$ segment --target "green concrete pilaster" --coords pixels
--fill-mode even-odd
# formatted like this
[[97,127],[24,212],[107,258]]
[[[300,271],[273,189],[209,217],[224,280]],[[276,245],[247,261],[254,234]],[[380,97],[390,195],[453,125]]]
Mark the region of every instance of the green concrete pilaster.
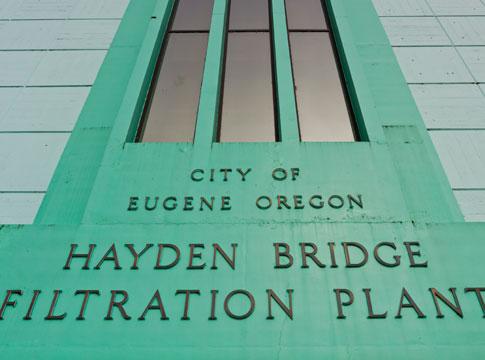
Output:
[[142,39],[142,44],[139,51],[139,56],[132,70],[132,75],[126,89],[120,110],[114,123],[104,156],[103,163],[112,163],[118,161],[126,143],[132,143],[135,137],[155,71],[157,63],[163,43],[168,27],[175,0],[158,0],[157,4],[153,12],[152,20]]
[[[464,221],[462,214],[442,166],[394,53],[371,0],[326,0],[345,77],[360,133],[363,140],[389,144],[394,164],[409,211],[414,221]],[[398,151],[396,141],[401,142]]]
[[[80,223],[83,215],[113,129],[119,123],[119,119],[128,116],[129,125],[123,134],[123,144],[130,133],[133,137],[142,110],[145,98],[158,54],[157,44],[161,44],[164,33],[159,30],[166,25],[174,0],[143,0],[130,3],[79,118],[58,165],[35,220],[34,224],[51,224],[55,223],[74,224]],[[136,82],[137,74],[141,83],[133,87],[134,77]],[[124,112],[128,104],[130,113]],[[118,152],[123,148],[119,146]]]
[[212,18],[203,78],[200,97],[195,133],[194,144],[197,150],[201,151],[205,148],[210,148],[216,137],[219,114],[219,106],[223,68],[223,63],[225,43],[225,33],[228,9],[228,0],[215,0]]
[[273,38],[274,66],[277,96],[279,135],[280,141],[285,142],[295,143],[300,141],[299,129],[294,89],[289,43],[284,0],[271,0]]

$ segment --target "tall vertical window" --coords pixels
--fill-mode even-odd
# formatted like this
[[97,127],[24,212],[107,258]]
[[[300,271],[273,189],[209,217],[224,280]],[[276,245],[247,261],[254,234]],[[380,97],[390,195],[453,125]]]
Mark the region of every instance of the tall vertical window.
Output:
[[194,137],[197,113],[211,19],[214,0],[178,0],[175,4],[171,21],[170,28],[163,45],[141,123],[138,130],[136,142],[192,142]]
[[220,114],[218,137],[219,142],[274,142],[276,138],[273,81],[273,67],[270,24],[270,15],[269,0],[231,0],[230,5],[227,40],[226,45],[226,57],[222,91],[222,110]]
[[[220,81],[220,94],[216,90],[211,100],[220,107],[213,117],[218,117],[216,142],[279,142],[279,117],[286,115],[277,113],[282,104],[289,104],[292,119],[298,122],[300,140],[305,142],[354,141],[359,139],[357,133],[324,0],[284,0],[288,34],[287,38],[284,24],[283,5],[272,14],[272,0],[228,0],[226,4],[227,20],[214,22],[214,44],[225,35],[224,48],[211,45],[211,59],[225,57],[221,67],[216,68],[222,75]],[[136,142],[190,142],[194,140],[199,104],[201,89],[214,4],[214,0],[175,0],[174,8],[160,54],[136,138]],[[277,98],[278,93],[285,93],[287,103],[281,103]],[[277,30],[277,42],[273,39]],[[291,69],[294,77],[291,83]],[[278,78],[275,70],[278,65]]]
[[352,115],[347,95],[338,64],[338,58],[324,3],[324,0],[285,0],[295,89],[301,141],[355,141],[357,137],[353,124]]

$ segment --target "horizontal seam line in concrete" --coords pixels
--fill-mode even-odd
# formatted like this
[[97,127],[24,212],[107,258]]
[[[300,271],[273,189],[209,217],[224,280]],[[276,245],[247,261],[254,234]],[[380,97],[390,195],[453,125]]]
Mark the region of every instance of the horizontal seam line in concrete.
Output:
[[22,134],[26,133],[33,134],[55,133],[72,133],[72,131],[54,131],[56,130],[51,131],[47,130],[39,131],[31,131],[27,130],[25,131],[21,130],[13,131],[4,131],[0,129],[0,134]]
[[[460,83],[443,83],[445,82],[437,83],[433,83],[429,82],[431,83],[419,83],[421,85],[437,85],[435,84],[442,85],[459,85]],[[485,84],[482,82],[475,82],[471,83],[462,83],[460,84],[464,84],[474,86],[478,84]],[[417,84],[417,83],[408,83],[408,85]]]
[[92,85],[0,85],[0,88],[62,88],[67,87],[71,88],[86,87],[92,87]]
[[[282,224],[312,224],[316,225],[329,224],[360,224],[364,225],[391,224],[400,224],[413,226],[414,223],[425,224],[429,222],[422,222],[416,219],[404,220],[383,220],[379,219],[358,221],[354,220],[345,221],[337,220],[320,220],[274,220],[266,221],[252,220],[246,221],[241,220],[238,224],[251,225]],[[229,225],[234,223],[232,222],[215,221],[197,222],[185,221],[183,222],[125,222],[122,224],[114,222],[112,223],[108,222],[96,223],[96,226],[141,226],[139,225],[153,226],[166,225],[170,226],[193,225]],[[62,224],[42,223],[44,224],[36,224],[42,226],[57,225],[62,226]],[[80,226],[93,226],[93,223],[81,223]],[[433,222],[439,224],[444,222]]]
[[45,191],[0,191],[0,194],[28,194],[32,193],[37,194],[44,194],[47,192]]
[[414,18],[412,17],[419,18],[434,18],[441,17],[445,18],[458,17],[475,17],[473,18],[480,17],[485,17],[485,14],[475,15],[458,15],[454,14],[456,15],[379,15],[380,18]]
[[460,84],[464,85],[466,84],[473,85],[480,84],[484,84],[484,82],[476,81],[464,82],[460,82],[456,81],[458,82],[409,82],[406,84],[411,85],[455,85]]
[[471,191],[484,191],[485,193],[485,188],[452,188],[452,190],[456,192],[457,191],[464,191],[462,192]]
[[485,127],[481,128],[455,128],[449,127],[451,128],[427,128],[428,131],[485,131]]
[[420,45],[422,44],[416,45],[392,45],[393,48],[400,48],[404,47],[409,48],[459,48],[478,47],[485,47],[485,44],[479,45],[458,45],[451,43],[450,44],[444,45]]
[[108,20],[122,20],[122,18],[114,17],[112,18],[26,18],[18,19],[4,18],[0,18],[0,21],[11,22],[17,22],[38,21],[60,21],[79,20],[90,20],[94,21],[99,20],[99,21]]
[[469,45],[455,45],[451,44],[435,45],[418,44],[416,45],[411,44],[407,45],[392,45],[393,48],[468,48],[485,47],[485,44]]
[[108,47],[98,48],[67,48],[63,49],[59,48],[35,49],[14,49],[0,48],[0,52],[51,52],[82,51],[105,51],[109,50],[109,45]]

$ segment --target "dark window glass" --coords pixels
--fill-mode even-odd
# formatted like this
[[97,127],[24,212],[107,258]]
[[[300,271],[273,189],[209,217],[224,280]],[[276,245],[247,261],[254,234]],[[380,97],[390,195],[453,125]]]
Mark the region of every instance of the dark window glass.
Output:
[[329,34],[324,32],[291,32],[290,39],[297,102],[301,139],[303,141],[354,141],[354,137],[348,110]]
[[220,142],[270,142],[275,141],[275,121],[273,95],[271,54],[270,45],[270,35],[266,31],[257,33],[228,33],[227,52],[222,112],[220,135]]
[[209,31],[213,8],[214,0],[179,0],[174,21],[172,27],[172,31]]
[[208,33],[170,33],[168,42],[161,69],[157,81],[151,86],[155,86],[141,140],[143,142],[193,142],[203,71],[208,40]]
[[295,30],[326,30],[327,28],[326,22],[321,2],[321,0],[286,0],[286,9],[288,28],[290,31]]
[[269,30],[269,0],[231,0],[229,30]]

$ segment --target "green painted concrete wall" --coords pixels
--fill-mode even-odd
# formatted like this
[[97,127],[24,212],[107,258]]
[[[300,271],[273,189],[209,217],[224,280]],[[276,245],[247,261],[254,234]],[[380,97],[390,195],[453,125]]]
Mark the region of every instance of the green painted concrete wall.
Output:
[[[399,359],[431,359],[480,358],[485,348],[483,313],[475,293],[465,293],[464,288],[483,287],[483,224],[441,224],[413,226],[409,224],[299,224],[277,225],[240,224],[229,226],[219,224],[76,226],[33,226],[1,230],[0,277],[3,298],[6,289],[23,290],[23,296],[13,295],[10,300],[17,300],[17,307],[7,307],[0,322],[1,348],[3,356],[21,359],[41,358],[58,359],[121,359],[155,357],[182,359],[195,357],[203,359],[292,359],[296,357],[354,359],[394,358]],[[249,291],[254,297],[255,311],[245,320],[234,320],[224,312],[224,300],[230,292],[239,289]],[[342,242],[357,241],[369,250],[369,262],[361,268],[346,268]],[[159,242],[174,244],[180,248],[181,260],[173,269],[155,270]],[[288,243],[295,260],[291,269],[275,269],[274,241]],[[298,245],[299,241],[312,241],[320,248],[317,257],[328,266],[321,269],[308,257],[308,268],[303,268]],[[125,290],[129,297],[124,309],[131,320],[125,320],[116,307],[112,314],[113,320],[106,320],[112,290]],[[435,288],[455,305],[450,288],[454,288],[463,314],[462,319],[442,301],[438,303],[444,318],[437,318],[436,306],[429,288]],[[392,263],[394,254],[402,256],[400,266],[392,268],[381,266],[372,256],[373,246],[384,241],[396,242],[397,252],[385,247],[379,254],[387,261]],[[267,288],[272,290],[289,307],[288,289],[292,289],[293,320],[273,301],[272,310],[273,320],[268,320]],[[71,243],[78,244],[77,253],[86,253],[90,244],[96,244],[88,270],[81,270],[86,259],[72,259],[69,270],[64,270]],[[235,270],[218,254],[217,269],[212,269],[213,243],[219,243],[232,259],[231,244],[237,243]],[[342,308],[347,319],[337,319],[338,309],[334,289],[349,289],[354,295],[354,304]],[[403,286],[427,318],[418,318],[413,308],[402,308],[402,318],[396,318]],[[415,256],[416,263],[428,262],[428,267],[411,267],[403,241],[419,241],[421,256]],[[205,244],[201,259],[194,259],[193,265],[207,264],[203,270],[188,270],[190,243]],[[167,320],[161,320],[160,310],[149,310],[145,320],[138,320],[158,288]],[[244,315],[251,305],[243,294],[231,298],[230,309],[234,314]],[[113,261],[105,261],[99,270],[93,269],[114,242],[121,270],[115,270]],[[124,244],[133,244],[138,253],[147,243],[155,243],[153,247],[140,257],[137,270],[130,270],[134,259]],[[79,289],[99,290],[100,295],[90,295],[83,320],[77,320],[83,299],[83,295],[73,295]],[[364,288],[369,288],[375,314],[388,313],[386,318],[369,319]],[[191,294],[187,314],[190,320],[182,320],[186,295],[175,295],[177,290],[199,290],[201,295]],[[61,290],[52,316],[66,315],[63,320],[45,320],[53,299],[54,290]],[[41,290],[30,319],[24,321],[35,289]],[[337,268],[332,268],[327,242],[335,242]],[[211,320],[211,290],[218,290],[214,314],[217,320]],[[161,265],[171,263],[174,253],[164,249]],[[359,262],[362,255],[356,251],[351,256]]]
[[[363,142],[357,143],[298,143],[294,104],[287,38],[282,35],[285,30],[281,0],[273,2],[274,21],[280,24],[275,31],[277,86],[282,111],[279,119],[283,133],[282,142],[271,144],[218,144],[212,142],[216,117],[223,40],[221,34],[228,2],[222,0],[216,1],[214,9],[216,21],[212,24],[207,62],[194,144],[135,144],[131,142],[140,114],[157,55],[173,3],[167,0],[131,4],[56,172],[36,220],[37,224],[117,223],[133,222],[138,223],[222,221],[226,222],[282,220],[363,221],[461,221],[462,217],[427,132],[371,2],[367,1],[330,1],[328,5],[337,35],[337,43]],[[279,190],[282,195],[309,195],[313,192],[362,194],[368,204],[364,216],[356,212],[338,212],[326,214],[315,212],[270,212],[256,215],[250,211],[256,197],[270,192],[276,196]],[[127,212],[129,196],[191,196],[191,192],[206,196],[212,194],[233,196],[236,204],[230,213],[220,217],[215,213],[206,214],[182,213],[164,214],[160,212],[146,214]],[[193,183],[188,176],[195,168],[214,169],[252,167],[252,185],[242,185],[235,181],[206,183]],[[280,182],[277,188],[267,187],[270,173],[276,167],[300,167],[303,174],[298,187],[296,182]]]
[[[370,0],[331,0],[327,2],[350,95],[363,141],[354,143],[302,143],[298,141],[282,0],[273,0],[276,64],[282,141],[278,143],[213,143],[223,49],[222,27],[227,18],[227,1],[216,0],[194,144],[140,144],[132,142],[173,3],[169,0],[132,1],[55,173],[34,226],[0,228],[0,291],[23,289],[16,308],[7,307],[0,328],[2,352],[26,359],[34,354],[57,358],[126,358],[156,356],[187,358],[293,359],[297,356],[308,358],[434,358],[477,357],[484,349],[482,310],[475,294],[463,291],[469,287],[483,287],[483,225],[465,223],[386,35]],[[147,244],[174,244],[181,249],[181,261],[170,270],[153,270],[157,245],[140,258],[140,270],[130,270],[132,258],[125,244],[133,244],[138,252]],[[226,315],[222,304],[228,292],[239,289],[250,291],[256,303],[253,315],[239,321]],[[369,251],[368,263],[360,268],[346,267],[341,242],[358,242]],[[125,309],[134,318],[125,321],[115,308],[112,322],[105,319],[111,290],[126,290],[130,296]],[[267,289],[272,289],[288,305],[287,289],[294,289],[294,316],[291,320],[273,301],[274,320],[267,319]],[[453,301],[449,288],[457,288],[463,319],[440,301],[444,318],[436,318],[437,311],[429,288],[434,288]],[[74,259],[70,270],[63,269],[71,244],[79,244],[77,251],[85,252],[90,244],[96,244],[90,270],[81,270],[83,259]],[[170,320],[161,320],[153,309],[144,322],[136,319],[158,288]],[[421,320],[412,309],[403,309],[403,319],[395,319],[403,286],[408,290],[427,317]],[[275,269],[275,243],[287,243],[296,262],[290,269]],[[314,243],[326,268],[320,268],[309,259],[309,268],[302,268],[300,243]],[[387,246],[381,253],[389,262],[397,253],[403,262],[398,267],[385,267],[374,260],[373,249],[382,241],[396,244],[396,252]],[[230,254],[231,244],[238,244],[235,270],[218,254],[218,269],[211,269],[214,242]],[[101,295],[90,298],[85,321],[74,320],[82,299],[73,295],[78,289],[98,289]],[[355,295],[354,305],[343,307],[348,319],[337,319],[336,288],[350,289]],[[198,261],[208,263],[203,270],[187,270],[190,244],[205,244]],[[174,296],[176,290],[197,289],[201,293],[190,298],[190,320],[182,320],[183,295]],[[412,267],[404,242],[420,242],[417,260],[429,261],[427,267]],[[64,320],[45,320],[54,290],[62,290],[54,314],[68,312]],[[116,247],[121,270],[108,259],[98,271],[92,269],[113,243]],[[375,313],[388,312],[387,319],[369,319],[364,289],[370,287]],[[277,196],[286,196],[290,203],[299,195],[305,208],[278,209]],[[34,289],[42,289],[30,321],[22,320]],[[259,195],[271,197],[274,206],[264,211],[255,205]],[[210,320],[211,290],[219,290],[216,302],[217,320]],[[161,201],[170,196],[177,197],[178,205],[175,210],[164,210]],[[326,204],[319,210],[307,203],[312,195],[321,195]],[[240,297],[230,304],[238,314],[244,312],[248,303]],[[216,199],[214,209],[199,210],[201,197]],[[346,204],[340,208],[330,207],[329,196],[342,195]],[[282,182],[271,176],[276,168],[285,168],[290,176]],[[332,268],[327,243],[335,242],[337,268]],[[190,179],[194,169],[204,169],[206,177],[202,182]],[[184,210],[184,197],[194,197],[194,210]],[[150,206],[158,195],[158,208],[145,210],[145,198],[150,197]],[[222,210],[221,197],[230,197],[231,209]],[[350,204],[347,195],[362,199],[362,207]],[[251,170],[244,181],[236,170]],[[232,169],[226,182],[220,169]],[[291,178],[291,169],[298,168],[298,176]],[[215,169],[214,182],[209,179],[210,169]]]

